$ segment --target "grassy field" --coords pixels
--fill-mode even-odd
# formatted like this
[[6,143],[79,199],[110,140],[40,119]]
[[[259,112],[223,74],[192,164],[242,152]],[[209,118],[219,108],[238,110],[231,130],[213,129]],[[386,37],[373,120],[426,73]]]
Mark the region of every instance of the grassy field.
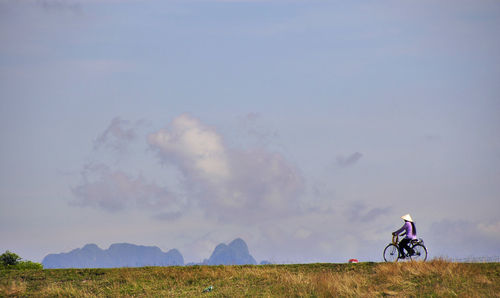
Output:
[[[142,296],[165,297],[210,297],[214,296],[235,297],[245,296],[254,297],[283,297],[314,296],[318,297],[347,296],[366,297],[389,296],[433,296],[500,297],[500,263],[455,263],[442,260],[435,260],[425,263],[398,263],[316,264],[279,265],[156,267],[108,269],[77,269],[19,270],[0,270],[0,296],[76,296],[80,297],[93,296]],[[209,286],[214,286],[211,292],[201,292]]]

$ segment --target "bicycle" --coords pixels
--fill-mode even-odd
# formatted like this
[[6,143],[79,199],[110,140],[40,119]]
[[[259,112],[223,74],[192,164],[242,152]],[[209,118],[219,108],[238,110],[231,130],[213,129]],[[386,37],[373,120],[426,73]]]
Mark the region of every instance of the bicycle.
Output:
[[399,235],[393,235],[392,242],[385,247],[383,254],[384,260],[387,262],[396,262],[401,259],[408,259],[418,261],[425,261],[427,258],[427,249],[424,244],[423,238],[415,239],[411,240],[408,246],[413,249],[414,253],[410,255],[407,251],[404,256],[404,257],[400,255],[399,250]]

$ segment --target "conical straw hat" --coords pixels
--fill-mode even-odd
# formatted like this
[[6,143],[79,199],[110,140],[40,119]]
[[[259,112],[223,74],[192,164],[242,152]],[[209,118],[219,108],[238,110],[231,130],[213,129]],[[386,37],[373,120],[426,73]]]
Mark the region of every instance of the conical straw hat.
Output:
[[402,219],[406,221],[413,222],[412,218],[411,218],[410,214],[406,214],[406,215],[401,216]]

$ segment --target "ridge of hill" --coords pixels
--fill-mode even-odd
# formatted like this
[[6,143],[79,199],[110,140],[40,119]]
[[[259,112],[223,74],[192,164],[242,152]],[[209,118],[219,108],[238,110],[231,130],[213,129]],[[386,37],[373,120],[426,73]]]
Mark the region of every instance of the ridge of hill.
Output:
[[[136,245],[128,243],[116,243],[111,245],[108,249],[101,249],[95,244],[89,244],[66,253],[52,254],[47,255],[42,261],[42,265],[47,269],[66,268],[108,268],[131,267],[158,266],[177,266],[184,265],[184,259],[181,253],[176,249],[172,249],[165,253],[155,246],[148,246]],[[237,238],[227,245],[223,243],[217,245],[209,259],[197,264],[193,263],[187,265],[232,265],[257,264],[254,258],[250,255],[248,247],[243,239]]]
[[80,248],[75,249],[67,253],[51,254],[47,255],[42,261],[42,265],[46,268],[104,268],[127,267],[161,266],[184,265],[184,260],[182,254],[176,249],[172,249],[165,253],[159,248],[155,246],[145,246],[126,243],[116,243],[111,245],[108,249],[104,250],[100,248],[95,244],[88,244]]

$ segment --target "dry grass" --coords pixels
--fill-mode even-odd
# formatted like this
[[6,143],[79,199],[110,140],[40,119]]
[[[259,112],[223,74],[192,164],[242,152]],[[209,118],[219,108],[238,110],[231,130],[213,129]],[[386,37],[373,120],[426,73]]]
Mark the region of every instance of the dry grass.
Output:
[[[500,263],[476,264],[453,263],[441,259],[424,263],[410,262],[404,263],[314,264],[292,265],[238,266],[147,267],[143,268],[99,269],[76,269],[13,271],[0,271],[0,296],[73,297],[119,296],[124,297],[201,297],[206,296],[229,297],[367,297],[394,296],[455,296],[478,297],[500,297]],[[211,285],[215,288],[212,292],[202,294],[202,290]]]
[[325,273],[317,274],[313,277],[312,284],[314,291],[318,296],[327,297],[344,297],[353,296],[360,297],[366,294],[366,290],[368,287],[368,281],[366,277],[362,275],[351,272],[337,274],[333,273]]
[[26,283],[22,281],[14,280],[8,280],[4,285],[2,282],[2,287],[0,293],[0,294],[8,296],[19,296],[25,293],[26,291]]

